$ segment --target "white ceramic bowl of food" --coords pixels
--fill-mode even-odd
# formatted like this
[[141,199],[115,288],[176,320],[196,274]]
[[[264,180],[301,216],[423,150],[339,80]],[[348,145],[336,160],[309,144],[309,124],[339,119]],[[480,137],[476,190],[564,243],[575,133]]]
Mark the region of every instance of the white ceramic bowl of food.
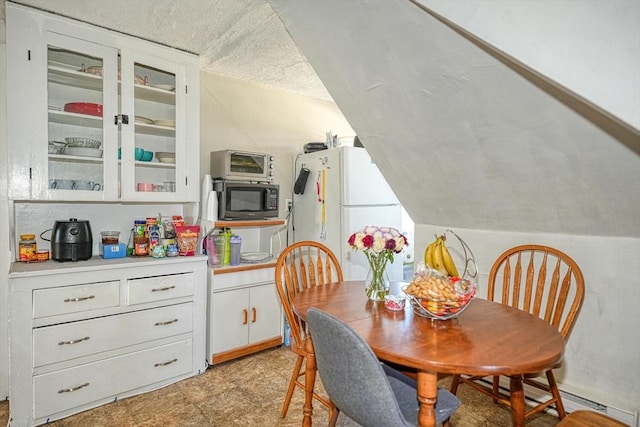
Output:
[[65,140],[67,144],[67,147],[81,147],[88,148],[99,149],[102,143],[99,141],[94,139],[81,137],[66,137]]

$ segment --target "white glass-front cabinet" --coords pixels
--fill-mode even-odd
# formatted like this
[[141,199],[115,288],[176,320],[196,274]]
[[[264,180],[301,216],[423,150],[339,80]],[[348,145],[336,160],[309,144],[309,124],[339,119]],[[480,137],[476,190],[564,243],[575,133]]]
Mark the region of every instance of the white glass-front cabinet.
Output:
[[7,7],[8,121],[10,182],[9,196],[15,200],[112,201],[189,202],[198,200],[199,140],[199,93],[197,56],[9,3]]
[[[31,149],[31,199],[74,199],[81,191],[83,200],[118,199],[118,163],[116,154],[118,141],[118,127],[105,119],[118,115],[118,92],[112,89],[118,85],[116,78],[118,55],[115,49],[50,32],[45,32],[46,52],[46,126],[39,126],[37,119],[33,124],[34,138],[31,145],[19,149]],[[100,75],[88,73],[87,69],[100,70]]]
[[[186,142],[186,72],[184,66],[126,49],[121,49],[121,57],[123,94],[121,98],[121,106],[123,114],[128,113],[129,125],[121,124],[121,166],[123,170],[121,188],[122,200],[155,200],[160,196],[185,193],[188,183],[185,179],[188,175],[185,155],[179,156],[175,154],[187,152]],[[123,90],[128,87],[133,87],[132,96],[125,96]],[[143,158],[136,157],[136,153],[140,154],[141,150]]]

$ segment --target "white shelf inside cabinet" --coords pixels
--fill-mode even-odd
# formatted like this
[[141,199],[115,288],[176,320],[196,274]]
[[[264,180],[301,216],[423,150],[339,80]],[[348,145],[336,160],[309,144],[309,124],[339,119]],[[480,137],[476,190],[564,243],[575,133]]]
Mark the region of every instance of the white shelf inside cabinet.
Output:
[[49,160],[52,161],[64,162],[79,163],[103,163],[102,157],[98,158],[99,157],[87,157],[66,155],[56,154],[49,154]]
[[49,122],[61,124],[95,128],[102,129],[103,121],[103,116],[94,116],[55,110],[49,110]]
[[68,86],[98,91],[102,90],[102,78],[101,76],[84,72],[70,68],[48,65],[48,72],[49,70],[48,78],[49,82],[62,84]]
[[144,134],[154,136],[175,137],[175,128],[150,124],[136,123],[135,124],[136,133]]
[[[74,69],[72,65],[65,66],[53,65],[48,66],[49,75],[48,80],[53,83],[63,84],[68,86],[97,91],[102,89],[102,76]],[[174,105],[176,96],[175,91],[171,91],[146,85],[134,84],[134,92],[137,99],[170,105]]]
[[150,86],[139,85],[135,85],[135,97],[139,99],[170,105],[175,105],[175,101],[176,95],[175,91],[170,91],[163,89],[157,88]]
[[165,163],[157,161],[151,161],[147,162],[141,161],[135,161],[135,165],[138,167],[159,168],[164,168],[166,169],[175,168],[175,163]]

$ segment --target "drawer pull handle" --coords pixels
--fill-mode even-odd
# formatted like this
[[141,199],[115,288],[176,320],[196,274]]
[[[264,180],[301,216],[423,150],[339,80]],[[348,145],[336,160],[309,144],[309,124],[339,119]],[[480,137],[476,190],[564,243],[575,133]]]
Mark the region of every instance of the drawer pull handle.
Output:
[[257,319],[257,311],[255,307],[252,307],[252,323],[255,323]]
[[90,339],[90,337],[88,336],[82,338],[74,340],[64,341],[59,342],[58,345],[63,345],[79,343]]
[[68,389],[62,389],[58,391],[59,394],[64,393],[72,392],[88,386],[89,386],[89,382],[87,382],[83,384],[76,387],[66,388]]
[[64,299],[64,302],[78,302],[87,300],[95,298],[94,294],[89,296],[73,298],[70,298]]
[[165,366],[171,364],[175,362],[179,359],[175,358],[171,360],[170,361],[158,363],[154,364],[154,367],[158,367]]
[[157,322],[156,321],[155,326],[161,326],[168,325],[174,323],[175,323],[179,320],[177,319],[173,319],[173,320],[162,322]]
[[175,288],[175,285],[172,285],[170,286],[158,288],[154,288],[153,287],[152,292],[167,291]]
[[242,324],[244,325],[248,324],[248,311],[245,309],[243,309],[243,320]]

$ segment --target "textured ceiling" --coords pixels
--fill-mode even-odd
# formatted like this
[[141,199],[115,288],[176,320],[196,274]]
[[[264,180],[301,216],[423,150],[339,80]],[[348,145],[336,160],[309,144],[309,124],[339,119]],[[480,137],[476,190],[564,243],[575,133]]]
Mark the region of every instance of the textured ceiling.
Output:
[[265,0],[110,0],[18,0],[14,2],[45,10],[199,54],[201,67],[205,71],[297,93],[318,99],[331,100],[330,96],[307,60],[297,48],[278,17]]

